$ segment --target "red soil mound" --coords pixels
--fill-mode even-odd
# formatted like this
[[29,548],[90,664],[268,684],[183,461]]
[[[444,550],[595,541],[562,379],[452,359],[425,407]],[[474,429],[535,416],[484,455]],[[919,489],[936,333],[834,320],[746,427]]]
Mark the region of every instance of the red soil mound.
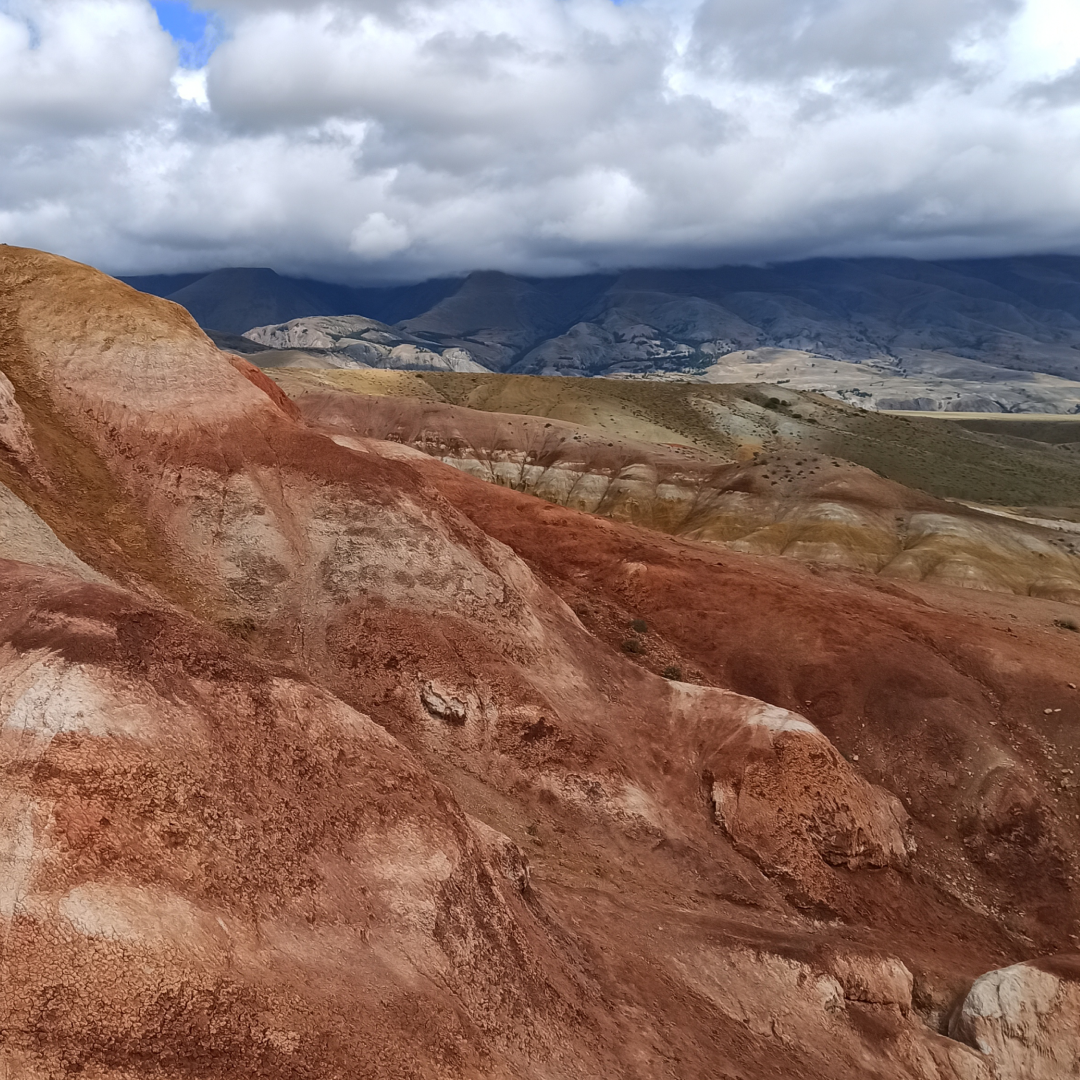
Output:
[[183,1077],[829,1077],[990,1077],[978,1053],[938,1033],[976,974],[1031,955],[1074,952],[1076,823],[1071,785],[1075,637],[958,613],[871,578],[850,580],[677,540],[548,505],[389,444],[321,434],[294,420],[261,384],[216,351],[182,311],[61,259],[8,248],[0,251],[0,361],[33,453],[0,444],[0,478],[89,569],[81,578],[24,562],[0,562],[0,956],[0,1061],[14,1076],[176,1079]]
[[244,376],[253,385],[267,394],[290,419],[299,419],[300,411],[279,386],[270,379],[263,371],[240,356],[226,353],[227,357],[232,366]]
[[[1072,685],[1080,652],[1075,635],[1052,626],[1053,605],[1013,601],[1013,618],[961,615],[954,610],[958,597],[945,591],[915,595],[871,578],[856,579],[686,544],[563,510],[429,465],[443,493],[489,533],[511,546],[567,601],[597,636],[614,644],[628,637],[640,641],[637,663],[657,669],[675,663],[697,681],[723,685],[810,718],[868,778],[898,794],[918,824],[921,866],[939,865],[942,877],[926,884],[965,896],[976,895],[1003,912],[1004,920],[1048,943],[1076,917],[1071,868],[1080,837],[1077,827],[1077,782],[1073,777],[1080,694]],[[913,935],[921,932],[921,905],[908,901],[883,919],[895,927],[911,918]],[[642,635],[630,629],[635,619],[649,627]]]

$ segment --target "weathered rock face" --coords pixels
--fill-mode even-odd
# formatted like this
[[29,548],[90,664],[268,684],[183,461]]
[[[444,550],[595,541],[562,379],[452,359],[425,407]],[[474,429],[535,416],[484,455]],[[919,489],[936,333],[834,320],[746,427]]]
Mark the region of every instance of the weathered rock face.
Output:
[[1060,1080],[1080,1076],[1080,956],[1071,954],[1044,958],[993,971],[977,978],[950,1024],[950,1035],[975,1047],[992,1061],[996,1080]]
[[[0,659],[0,913],[4,935],[0,1062],[17,1074],[24,1053],[38,1060],[45,1072],[115,1061],[180,1057],[201,1076],[332,1076],[343,1062],[379,1056],[387,1075],[408,1075],[434,1047],[457,1038],[443,989],[475,967],[471,985],[460,984],[453,994],[495,1017],[532,1009],[558,1016],[560,991],[548,985],[530,939],[528,911],[515,904],[528,875],[481,824],[482,839],[412,755],[367,718],[297,676],[246,660],[228,640],[111,587],[7,562],[0,567],[0,619],[6,640]],[[427,1047],[382,1044],[404,971],[427,1015]],[[314,997],[304,984],[313,976],[322,984]],[[504,873],[491,874],[488,849]]]
[[916,848],[907,814],[896,797],[865,782],[815,727],[801,716],[759,702],[684,684],[675,684],[685,724],[692,715],[696,726],[717,735],[725,730],[721,716],[738,717],[724,737],[702,755],[715,819],[736,845],[748,851],[764,866],[783,870],[799,878],[826,880],[819,863],[853,869],[905,867]]
[[711,789],[714,817],[737,844],[747,847],[766,865],[794,869],[811,847],[829,865],[858,869],[906,866],[916,847],[910,833],[910,819],[897,798],[867,783],[853,771],[815,727],[800,717],[769,707],[754,706],[750,723],[761,726],[769,734],[739,731],[738,740],[749,743],[742,762],[731,746],[724,746],[720,779],[713,779]]
[[830,969],[840,985],[847,1000],[876,1005],[891,1005],[906,1013],[912,1006],[913,975],[902,962],[892,957],[864,956],[848,954],[835,956]]
[[[74,1071],[98,1080],[517,1077],[556,1080],[794,1076],[835,1080],[985,1080],[981,1055],[924,1027],[918,1002],[958,994],[965,979],[1020,955],[1033,939],[1061,952],[1074,921],[1073,828],[1040,746],[1067,753],[1051,703],[1032,729],[1006,688],[1041,705],[1078,654],[1010,636],[906,596],[673,540],[481,483],[405,446],[309,427],[261,373],[214,350],[182,311],[59,258],[0,248],[0,366],[11,383],[10,438],[1,441],[0,698],[0,1061],[12,1075],[57,1079]],[[979,842],[969,847],[950,822],[964,813]],[[993,745],[990,716],[1008,723],[1011,741]],[[986,785],[1007,754],[1011,782]],[[943,773],[961,760],[971,784]],[[1033,911],[1015,923],[994,912]]]
[[416,338],[377,321],[359,316],[314,316],[276,325],[260,326],[247,331],[243,336],[251,341],[279,350],[316,350],[327,354],[322,359],[327,366],[352,366],[407,370],[426,370],[468,372],[487,372],[487,368],[476,362],[468,350],[460,347],[441,348],[435,341]]

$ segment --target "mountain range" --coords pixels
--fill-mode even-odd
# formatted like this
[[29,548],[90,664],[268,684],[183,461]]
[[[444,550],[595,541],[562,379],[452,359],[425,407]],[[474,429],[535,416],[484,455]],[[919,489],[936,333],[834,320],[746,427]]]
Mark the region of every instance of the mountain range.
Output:
[[[207,273],[125,278],[133,287],[179,302],[223,345],[227,333],[266,345],[309,336],[312,316],[359,316],[382,325],[381,334],[440,356],[448,350],[492,372],[586,376],[677,377],[719,381],[781,381],[872,408],[1018,412],[1080,411],[1080,257],[1050,255],[980,260],[822,259],[771,266],[733,266],[704,270],[641,270],[563,278],[533,278],[488,271],[408,285],[360,288],[278,275],[270,269],[230,268]],[[333,337],[322,344],[329,366],[363,366],[365,361],[336,356]],[[373,366],[396,366],[384,357]]]

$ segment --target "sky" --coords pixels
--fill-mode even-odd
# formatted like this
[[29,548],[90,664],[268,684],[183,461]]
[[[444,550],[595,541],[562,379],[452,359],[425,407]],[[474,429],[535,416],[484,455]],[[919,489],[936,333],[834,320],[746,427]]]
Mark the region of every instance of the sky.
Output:
[[194,9],[186,0],[151,0],[160,25],[170,36],[178,46],[178,67],[183,70],[196,71],[205,67],[219,40],[219,23],[211,11]]
[[177,272],[246,264],[347,282],[405,281],[481,268],[550,276],[632,266],[698,266],[830,256],[901,255],[930,258],[1080,251],[1080,0],[410,0],[0,0],[0,242],[44,248],[120,273]]

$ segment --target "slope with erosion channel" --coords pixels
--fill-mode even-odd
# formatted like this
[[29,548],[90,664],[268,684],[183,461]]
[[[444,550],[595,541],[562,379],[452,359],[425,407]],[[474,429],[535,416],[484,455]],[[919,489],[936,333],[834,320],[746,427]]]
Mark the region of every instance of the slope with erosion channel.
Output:
[[[967,453],[978,488],[990,483],[995,455],[980,464],[974,456],[989,447],[985,436],[876,416],[777,389],[770,398],[751,390],[695,398],[682,386],[663,387],[647,399],[641,385],[574,383],[506,377],[458,380],[308,372],[277,376],[310,423],[333,434],[402,441],[476,476],[568,506],[692,539],[722,542],[739,551],[790,556],[814,563],[870,572],[900,581],[921,581],[1080,602],[1080,529],[1074,521],[1024,519],[1014,514],[990,513],[912,490],[823,450],[843,445],[875,460],[890,454],[904,471],[914,465],[926,474],[937,464],[945,490],[968,491],[955,448]],[[1080,468],[1047,446],[1048,482],[1035,473],[1016,478],[1019,494],[1075,498]],[[1010,447],[989,445],[999,461],[1020,456]],[[534,415],[495,411],[512,404],[529,407]],[[483,407],[471,408],[445,403],[449,397]],[[1008,474],[999,479],[998,491],[1007,491]],[[1027,457],[1039,459],[1038,446]]]
[[262,372],[217,351],[182,311],[59,258],[8,247],[0,252],[0,365],[12,388],[0,419],[0,468],[20,525],[4,533],[0,579],[0,965],[0,1060],[9,1074],[48,1080],[76,1072],[104,1080],[368,1077],[896,1078],[988,1080],[1016,1057],[1007,1032],[995,1058],[948,1034],[948,1018],[978,975],[1076,947],[1076,692],[1066,683],[1080,657],[1077,636],[1038,625],[1047,602],[1009,598],[1024,618],[1013,626],[869,579],[814,574],[792,562],[748,557],[567,510],[470,477],[402,444],[315,432]]

